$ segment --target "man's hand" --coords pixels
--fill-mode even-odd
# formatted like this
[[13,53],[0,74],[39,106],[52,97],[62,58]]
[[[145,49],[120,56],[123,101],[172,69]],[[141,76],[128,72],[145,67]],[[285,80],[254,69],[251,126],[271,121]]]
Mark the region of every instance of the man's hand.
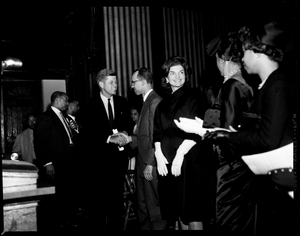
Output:
[[120,141],[119,145],[122,146],[123,146],[132,141],[131,136],[127,136],[129,135],[126,133],[118,133],[120,136]]
[[45,167],[46,169],[47,176],[52,177],[54,177],[55,173],[55,170],[53,164],[50,164]]
[[146,180],[151,181],[153,180],[153,174],[152,176],[153,166],[151,165],[147,165],[144,170],[143,173]]
[[126,134],[122,133],[118,133],[111,135],[109,141],[110,143],[114,143],[119,145],[121,146],[125,146],[123,145],[127,144],[127,142],[128,136]]
[[118,144],[119,142],[119,135],[118,134],[114,134],[110,136],[109,142],[112,143]]

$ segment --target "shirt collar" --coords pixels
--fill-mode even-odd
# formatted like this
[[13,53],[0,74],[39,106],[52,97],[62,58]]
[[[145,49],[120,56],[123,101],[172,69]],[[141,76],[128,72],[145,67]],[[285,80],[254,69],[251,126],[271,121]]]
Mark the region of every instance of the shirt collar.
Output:
[[[100,96],[102,100],[102,101],[106,101],[109,99],[106,97],[100,92]],[[110,100],[113,101],[113,96],[112,97],[111,95]]]
[[70,116],[74,121],[76,118],[76,117],[70,114],[67,115]]
[[145,95],[143,98],[144,103],[145,102],[148,96],[151,92],[153,89],[150,89]]
[[56,114],[60,116],[61,112],[59,109],[53,106],[51,106],[51,108]]
[[261,89],[266,81],[268,80],[266,78],[263,82],[258,85],[258,89]]

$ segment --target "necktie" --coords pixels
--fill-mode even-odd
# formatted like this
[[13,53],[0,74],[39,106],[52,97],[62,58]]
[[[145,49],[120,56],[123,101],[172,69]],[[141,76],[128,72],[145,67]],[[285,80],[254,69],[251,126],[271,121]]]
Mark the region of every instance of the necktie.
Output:
[[69,124],[70,128],[74,130],[78,133],[79,132],[78,127],[78,126],[77,122],[70,117],[71,116],[66,116],[66,118]]
[[72,138],[73,135],[72,134],[71,128],[70,128],[68,123],[66,119],[62,113],[60,113],[61,116],[65,127],[70,140],[70,143],[73,143]]
[[108,101],[108,106],[109,120],[111,128],[113,128],[113,114],[111,105],[110,100],[109,98]]

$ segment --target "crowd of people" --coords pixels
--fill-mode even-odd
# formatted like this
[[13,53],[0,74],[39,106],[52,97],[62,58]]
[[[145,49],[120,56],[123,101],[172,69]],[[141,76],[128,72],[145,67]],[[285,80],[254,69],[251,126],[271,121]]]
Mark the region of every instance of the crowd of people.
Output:
[[[292,232],[296,229],[297,221],[295,200],[269,175],[255,175],[242,157],[246,155],[262,153],[277,149],[293,142],[292,80],[281,65],[290,34],[278,21],[268,21],[255,26],[245,26],[234,32],[218,36],[210,41],[206,47],[207,56],[215,57],[216,67],[224,79],[216,97],[211,100],[206,99],[209,95],[202,90],[191,86],[192,70],[184,57],[176,55],[167,59],[161,67],[161,85],[165,90],[164,98],[155,92],[153,74],[147,67],[136,68],[131,75],[131,87],[137,95],[141,95],[143,100],[142,108],[136,108],[124,97],[117,95],[117,74],[114,70],[107,68],[100,70],[95,79],[100,91],[80,108],[80,118],[78,122],[79,103],[75,101],[70,102],[67,93],[57,90],[50,97],[51,104],[47,110],[37,118],[29,115],[29,124],[34,124],[26,134],[31,142],[30,157],[26,154],[21,154],[23,147],[17,144],[21,138],[17,137],[13,152],[21,156],[24,160],[35,163],[39,169],[39,181],[55,185],[56,193],[51,207],[45,206],[50,221],[55,223],[55,229],[62,230],[69,229],[79,209],[84,208],[86,216],[85,227],[92,232],[123,230],[124,202],[124,175],[128,168],[134,170],[136,187],[136,214],[140,230],[198,230],[222,232],[239,232],[255,235]],[[258,75],[261,82],[257,88],[253,88],[247,81],[247,75]],[[284,167],[285,172],[281,176],[291,183],[290,172]]]

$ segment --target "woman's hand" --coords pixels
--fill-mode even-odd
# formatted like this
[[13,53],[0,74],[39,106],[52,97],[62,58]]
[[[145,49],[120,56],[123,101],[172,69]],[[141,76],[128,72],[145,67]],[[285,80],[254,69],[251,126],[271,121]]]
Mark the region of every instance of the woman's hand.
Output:
[[206,132],[211,130],[213,129],[209,129],[203,128],[203,120],[197,117],[195,117],[195,119],[186,118],[180,117],[178,121],[174,119],[174,121],[178,128],[188,133],[194,133],[200,135],[202,138]]
[[166,176],[168,174],[168,170],[167,169],[166,164],[168,164],[168,162],[164,155],[163,154],[161,150],[160,143],[156,142],[155,145],[155,156],[157,163],[157,169],[159,174],[163,176]]

